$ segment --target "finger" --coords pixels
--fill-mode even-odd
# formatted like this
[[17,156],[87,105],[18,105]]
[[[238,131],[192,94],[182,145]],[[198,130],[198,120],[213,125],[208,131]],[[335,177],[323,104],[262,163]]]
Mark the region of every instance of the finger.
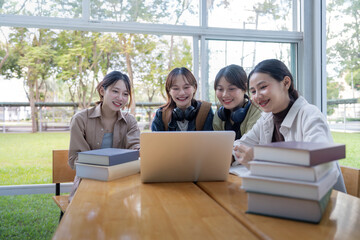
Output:
[[244,152],[249,148],[247,146],[243,145],[237,145],[238,148],[237,148],[240,152]]
[[242,157],[242,156],[241,152],[237,151],[235,151],[235,155],[237,159],[238,157],[238,159]]
[[242,155],[238,158],[237,159],[238,163],[243,164],[244,160],[243,156]]

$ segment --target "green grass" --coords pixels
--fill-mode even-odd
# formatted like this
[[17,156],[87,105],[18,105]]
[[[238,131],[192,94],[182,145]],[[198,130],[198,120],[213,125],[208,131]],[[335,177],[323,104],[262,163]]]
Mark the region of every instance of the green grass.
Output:
[[60,211],[51,198],[52,194],[35,194],[33,195],[5,196],[0,196],[0,239],[14,239],[25,240],[27,239],[32,240],[51,239],[58,225]]
[[[70,136],[68,132],[63,133],[14,133],[0,134],[0,140],[1,144],[0,153],[0,185],[36,184],[47,183],[51,183],[52,169],[52,149],[68,149]],[[346,159],[338,161],[341,165],[360,168],[360,149],[358,146],[360,143],[360,133],[345,133],[333,132],[332,134],[335,142],[346,144]]]
[[[1,144],[0,153],[0,185],[30,184],[51,183],[51,177],[52,149],[67,149],[69,144],[69,133],[12,133],[10,134],[0,134],[0,140]],[[51,199],[52,194],[37,194],[33,195],[7,196],[0,196],[0,239],[50,239],[58,226],[59,210],[55,203]],[[346,160],[341,160],[340,164],[346,166],[360,168],[360,137],[360,133],[343,133],[333,132],[334,141],[338,143],[342,143],[346,144]]]
[[0,140],[1,144],[0,151],[0,185],[36,184],[47,183],[52,183],[52,149],[68,149],[70,136],[68,131],[65,133],[10,133],[0,134]]
[[339,163],[340,165],[357,168],[360,168],[360,146],[359,148],[360,142],[360,133],[348,133],[332,132],[332,135],[335,143],[342,143],[346,145],[346,159],[340,160]]

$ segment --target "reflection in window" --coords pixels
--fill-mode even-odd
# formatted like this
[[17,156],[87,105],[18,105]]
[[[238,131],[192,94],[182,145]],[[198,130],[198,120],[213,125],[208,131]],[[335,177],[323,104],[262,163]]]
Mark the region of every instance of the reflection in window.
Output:
[[[294,22],[293,18],[297,18],[293,13],[293,3],[298,1],[290,0],[274,0],[270,1],[266,0],[249,0],[245,1],[231,0],[223,1],[225,0],[215,0],[208,4],[208,26],[211,27],[234,28],[246,29],[269,30],[288,31],[297,30],[293,22]],[[294,9],[298,9],[296,5]]]

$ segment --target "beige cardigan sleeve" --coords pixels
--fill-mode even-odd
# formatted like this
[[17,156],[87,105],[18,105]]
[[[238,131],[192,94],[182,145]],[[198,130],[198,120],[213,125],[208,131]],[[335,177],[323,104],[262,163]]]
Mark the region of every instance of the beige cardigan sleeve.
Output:
[[127,124],[127,129],[125,143],[126,141],[126,148],[129,149],[140,149],[140,130],[138,126],[137,122],[134,116],[129,114],[126,116]]
[[69,149],[68,162],[69,166],[73,169],[75,169],[75,162],[77,161],[78,153],[79,152],[91,150],[91,149],[88,143],[85,138],[85,134],[86,120],[88,119],[83,117],[84,112],[80,112],[80,113],[74,115],[71,120],[70,125],[70,142]]

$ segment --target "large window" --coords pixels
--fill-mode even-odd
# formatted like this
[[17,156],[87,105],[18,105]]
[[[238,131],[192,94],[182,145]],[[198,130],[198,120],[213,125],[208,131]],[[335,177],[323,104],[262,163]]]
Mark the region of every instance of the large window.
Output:
[[[321,108],[326,97],[323,85],[326,80],[322,70],[325,57],[322,23],[325,14],[324,1],[302,0],[156,0],[107,1],[103,0],[0,0],[0,61],[5,60],[0,71],[1,79],[11,76],[21,79],[25,90],[38,90],[38,98],[31,101],[51,101],[82,102],[81,107],[87,107],[90,101],[97,101],[96,94],[91,96],[93,89],[105,73],[116,69],[125,72],[133,79],[135,90],[135,101],[140,102],[165,102],[164,82],[169,71],[174,67],[185,66],[192,70],[198,81],[198,98],[215,102],[213,83],[216,73],[223,67],[230,64],[237,64],[243,66],[247,73],[260,61],[267,58],[278,58],[285,62],[295,77],[297,86],[301,93],[310,102]],[[37,120],[54,114],[47,107],[46,112],[31,110],[31,114],[39,114]],[[147,116],[149,120],[152,114],[146,111]],[[16,60],[20,63],[11,67]],[[3,112],[8,113],[9,109]]]
[[[176,41],[186,40],[191,49],[191,64],[186,63],[186,67],[191,68],[199,82],[199,97],[204,100],[211,99],[210,81],[216,71],[225,65],[232,63],[243,65],[247,70],[265,58],[280,58],[290,65],[300,91],[310,102],[315,104],[324,111],[326,98],[325,63],[325,47],[324,35],[326,31],[321,28],[325,14],[325,1],[299,0],[216,0],[212,1],[202,0],[154,0],[138,1],[70,0],[62,1],[56,0],[10,0],[0,2],[0,26],[30,28],[67,30],[88,32],[95,36],[96,31],[101,37],[110,34],[129,34],[133,36],[148,35],[150,42],[157,38],[152,58],[165,48],[159,47],[165,38],[169,45],[169,52],[162,52],[163,64],[168,70],[175,66],[175,51],[187,51],[187,49],[178,49],[172,46]],[[220,47],[226,56],[215,65],[214,61],[217,48],[216,43],[224,45]],[[137,73],[126,67],[127,73],[141,78],[146,75],[147,67],[142,67]],[[138,56],[133,52],[129,57],[135,64]],[[167,72],[160,71],[164,76]],[[104,48],[103,52],[111,50]],[[7,52],[4,47],[2,53]]]
[[[293,69],[297,67],[303,68],[301,56],[297,51],[304,49],[294,47],[285,54],[285,50],[277,50],[282,45],[288,45],[307,47],[303,44],[303,36],[300,30],[301,23],[308,19],[301,21],[300,2],[311,5],[313,1],[285,0],[253,0],[249,1],[221,0],[210,1],[204,0],[177,0],[167,1],[163,0],[129,1],[81,0],[69,0],[65,1],[53,0],[36,1],[32,0],[25,0],[19,1],[9,0],[3,2],[0,6],[0,26],[51,29],[64,29],[77,31],[122,34],[149,34],[157,38],[156,36],[168,36],[170,45],[174,43],[176,38],[183,39],[187,38],[187,42],[193,49],[191,53],[192,65],[185,65],[192,70],[199,81],[199,90],[201,99],[210,99],[208,84],[214,72],[221,68],[221,64],[234,63],[250,68],[257,62],[266,58],[281,57],[284,61],[296,64]],[[218,63],[216,67],[212,61],[213,48],[216,41],[225,42],[229,49],[226,60]],[[171,65],[176,48],[170,47],[171,51],[163,52],[164,65],[168,65],[168,70],[176,65]],[[141,70],[130,74],[142,76],[147,75]],[[160,37],[157,44],[160,49],[153,50],[154,54],[162,49],[159,45],[163,41]],[[264,46],[270,46],[274,51],[264,51]],[[134,64],[137,56],[133,54],[132,56]],[[167,58],[171,59],[170,64],[166,63]],[[239,54],[237,59],[235,54]],[[206,65],[210,64],[211,68]]]

